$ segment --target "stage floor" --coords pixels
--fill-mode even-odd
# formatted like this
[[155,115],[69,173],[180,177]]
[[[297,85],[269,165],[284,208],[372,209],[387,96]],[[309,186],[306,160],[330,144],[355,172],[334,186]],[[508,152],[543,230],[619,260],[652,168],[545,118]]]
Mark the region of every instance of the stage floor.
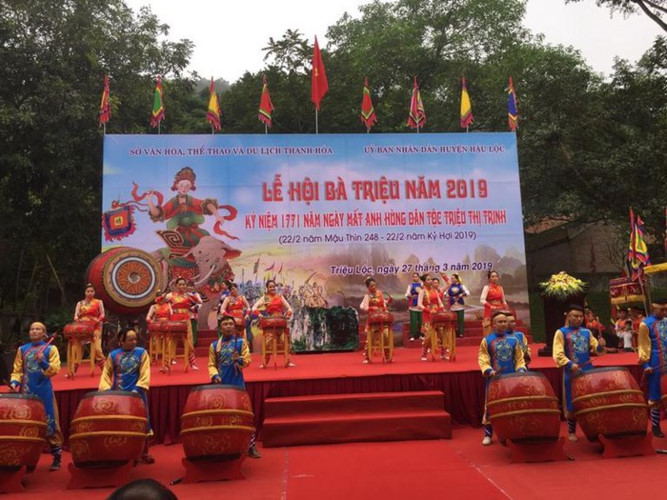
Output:
[[[367,365],[362,364],[363,356],[361,352],[294,354],[291,360],[298,366],[286,369],[280,363],[275,369],[272,361],[268,368],[260,369],[261,359],[260,354],[252,354],[252,364],[244,370],[244,376],[247,384],[276,381],[292,381],[343,378],[356,378],[401,375],[430,374],[453,374],[465,372],[480,372],[477,361],[478,347],[457,347],[457,360],[453,362],[440,360],[434,361],[420,361],[421,350],[412,348],[396,348],[393,363],[383,363],[379,360]],[[209,383],[208,368],[208,358],[199,357],[196,362],[200,370],[184,372],[182,361],[172,367],[170,375],[160,373],[158,367],[154,364],[151,373],[151,388],[175,385],[197,385]],[[57,392],[77,389],[96,390],[99,380],[100,369],[96,369],[95,375],[91,377],[88,363],[83,363],[75,379],[71,380],[64,377],[65,369],[53,379],[54,388]],[[616,353],[595,358],[594,362],[595,366],[637,366],[637,353]],[[530,365],[531,370],[555,369],[555,363],[551,357],[537,357],[537,350],[545,344],[531,344],[533,359]]]

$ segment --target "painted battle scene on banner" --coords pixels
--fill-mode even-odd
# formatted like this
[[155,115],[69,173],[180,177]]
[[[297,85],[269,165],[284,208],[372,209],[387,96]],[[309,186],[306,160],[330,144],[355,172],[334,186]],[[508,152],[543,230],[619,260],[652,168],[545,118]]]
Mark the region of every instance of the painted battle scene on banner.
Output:
[[466,319],[481,318],[480,295],[491,269],[498,270],[508,303],[525,323],[529,320],[525,254],[515,134],[510,133],[464,134],[250,135],[105,135],[102,250],[121,246],[139,249],[153,255],[163,273],[162,283],[171,284],[179,276],[193,281],[205,302],[199,313],[200,328],[214,328],[222,282],[235,281],[251,304],[262,295],[265,281],[272,278],[295,310],[291,337],[297,351],[355,348],[357,340],[355,313],[365,293],[364,278],[374,276],[380,289],[393,297],[390,309],[395,319],[394,330],[398,332],[409,318],[406,294],[413,272],[436,275],[445,289],[451,273],[457,273],[471,294],[466,301]]

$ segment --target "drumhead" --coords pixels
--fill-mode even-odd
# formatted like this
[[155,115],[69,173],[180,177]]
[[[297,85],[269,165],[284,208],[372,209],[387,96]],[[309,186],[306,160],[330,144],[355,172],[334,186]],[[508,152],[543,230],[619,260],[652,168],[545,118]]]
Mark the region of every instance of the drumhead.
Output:
[[40,398],[38,396],[30,394],[12,393],[3,393],[5,394],[0,394],[0,398],[5,399],[24,399],[40,401],[41,402]]
[[236,390],[240,392],[247,392],[246,390],[234,385],[209,384],[204,384],[206,385],[201,385],[193,387],[190,391],[195,391],[210,390],[217,389]]
[[87,398],[99,396],[127,396],[141,398],[139,394],[131,391],[113,390],[108,390],[104,391],[95,391],[89,392],[84,395],[82,399]]

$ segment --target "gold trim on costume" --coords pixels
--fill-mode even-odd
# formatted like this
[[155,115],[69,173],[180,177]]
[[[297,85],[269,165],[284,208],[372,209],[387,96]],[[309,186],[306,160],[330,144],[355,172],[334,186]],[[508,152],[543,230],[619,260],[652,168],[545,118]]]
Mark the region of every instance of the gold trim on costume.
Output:
[[74,434],[70,436],[70,440],[79,438],[95,436],[115,436],[138,437],[147,437],[148,433],[137,432],[115,431],[95,431],[93,432],[89,432]]
[[218,409],[214,410],[200,410],[186,413],[181,416],[181,418],[198,415],[205,414],[240,414],[254,417],[254,413],[250,411],[231,409]]
[[527,409],[525,410],[520,410],[489,415],[489,420],[496,418],[511,416],[524,414],[547,413],[560,414],[560,409]]
[[501,399],[492,401],[487,403],[487,407],[499,404],[510,402],[527,400],[531,400],[558,401],[558,398],[551,396],[542,395],[544,396],[526,396],[506,398]]
[[197,427],[186,429],[182,429],[180,433],[182,434],[194,432],[204,432],[214,430],[222,430],[226,429],[237,430],[245,430],[255,432],[255,427],[236,425],[221,425],[219,426],[209,426]]
[[645,403],[626,403],[624,404],[607,405],[591,408],[584,409],[574,412],[575,416],[577,416],[593,412],[601,411],[605,411],[611,409],[621,408],[628,407],[637,407],[646,408],[649,406]]
[[577,397],[572,399],[572,403],[598,397],[602,397],[606,396],[626,393],[629,394],[636,394],[644,396],[642,390],[631,389],[622,389],[620,390],[608,391],[591,394]]

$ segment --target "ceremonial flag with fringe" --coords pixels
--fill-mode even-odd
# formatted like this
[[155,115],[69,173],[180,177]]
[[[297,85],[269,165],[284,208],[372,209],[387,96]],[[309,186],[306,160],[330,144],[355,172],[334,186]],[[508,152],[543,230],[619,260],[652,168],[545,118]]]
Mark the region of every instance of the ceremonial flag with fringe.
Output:
[[270,128],[272,127],[272,113],[274,109],[269,93],[269,89],[267,81],[266,76],[264,76],[263,81],[263,85],[260,102],[258,118]]
[[320,50],[316,36],[315,38],[312,66],[311,91],[311,99],[315,106],[316,110],[320,111],[320,104],[323,97],[328,91],[329,87],[324,65],[322,59]]
[[461,95],[460,116],[460,124],[461,128],[468,128],[474,119],[472,112],[470,99],[467,88],[465,77],[462,77],[462,91]]
[[635,216],[631,207],[630,209],[630,215],[631,231],[629,248],[628,253],[628,261],[631,272],[631,279],[636,280],[643,276],[643,270],[645,266],[650,265],[650,260],[647,246],[644,239],[644,233],[643,229],[644,223],[639,215]]
[[254,264],[253,269],[253,274],[257,274],[258,272],[260,260],[259,256],[258,258]]
[[508,121],[509,127],[511,131],[515,131],[518,127],[518,111],[516,93],[514,88],[512,76],[509,77],[508,100]]
[[110,93],[108,75],[104,75],[104,87],[102,96],[101,101],[99,115],[99,125],[102,126],[106,124],[109,120],[111,115],[110,108]]
[[372,128],[377,121],[377,116],[375,112],[371,97],[371,94],[367,76],[364,81],[363,95],[362,99],[361,108],[361,120],[365,125],[368,131]]
[[160,122],[164,119],[165,114],[165,110],[163,102],[163,93],[162,86],[161,75],[159,75],[157,81],[154,94],[154,101],[151,119],[151,127],[155,128],[159,126]]
[[407,123],[408,126],[412,128],[423,128],[426,122],[426,116],[416,77],[415,75],[413,85],[413,90],[411,100],[409,117]]
[[209,91],[210,95],[206,119],[211,125],[215,131],[219,131],[221,129],[220,120],[221,113],[219,105],[218,98],[216,93],[215,88],[213,77],[211,77],[210,87]]

